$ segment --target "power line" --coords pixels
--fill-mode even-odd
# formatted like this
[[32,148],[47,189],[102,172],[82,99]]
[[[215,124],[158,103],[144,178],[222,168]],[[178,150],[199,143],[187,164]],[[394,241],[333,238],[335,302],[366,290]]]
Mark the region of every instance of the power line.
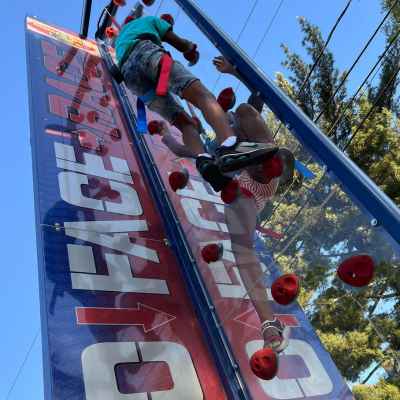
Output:
[[[241,30],[238,35],[235,41],[235,43],[238,43],[242,36],[249,23],[250,20],[258,4],[259,0],[255,0],[251,9],[243,25]],[[211,91],[214,92],[221,78],[222,74],[223,73],[219,73],[215,81]]]
[[[334,130],[335,124],[337,125],[344,116],[347,110],[355,99],[362,88],[367,82],[369,78],[378,65],[382,62],[384,57],[395,42],[398,38],[400,33],[400,29],[390,42],[383,53],[370,71],[367,76],[359,87],[347,106],[343,112],[331,127],[327,133],[332,133]],[[388,12],[384,17],[378,27],[368,41],[357,58],[357,63],[365,51],[384,23],[387,19],[390,13],[400,0],[395,0],[392,5]],[[306,201],[294,218],[294,221],[298,217],[305,207],[307,203]],[[317,122],[320,117],[327,109],[329,104],[319,115],[314,122]],[[340,88],[338,88],[333,95],[329,100],[329,102],[333,99]],[[278,206],[274,210],[270,218],[274,215],[282,201],[280,201]],[[311,156],[306,162],[307,166],[312,159],[312,158]],[[282,124],[282,121],[276,132],[274,138],[277,134]],[[341,84],[342,86],[347,78],[348,74],[347,74],[346,78],[342,80]],[[298,144],[293,152],[295,152],[300,146],[300,144]],[[356,62],[353,63],[351,70],[355,67]],[[344,150],[348,147],[349,143],[347,143]],[[369,114],[370,116],[373,110],[372,111],[372,107]],[[359,126],[357,133],[361,128]],[[367,118],[365,118],[363,122],[364,123]],[[376,75],[378,71],[377,71],[374,76]],[[351,140],[354,138],[352,136]]]
[[154,15],[156,16],[158,15],[163,4],[164,0],[160,0],[159,4],[156,10]]
[[[298,98],[306,86],[310,79],[312,74],[319,63],[325,51],[333,36],[333,35],[337,28],[339,24],[347,12],[351,4],[352,0],[349,0],[344,8],[338,17],[335,23],[329,33],[324,45],[321,50],[312,66],[302,84],[296,96]],[[283,124],[282,121],[274,134],[274,138],[277,136]]]
[[[347,102],[345,107],[337,119],[331,127],[327,133],[328,138],[330,135],[337,126],[347,111],[354,102],[356,98],[360,92],[362,88],[367,82],[375,70],[384,58],[395,42],[399,38],[400,34],[400,29],[396,34],[391,40],[384,51],[380,56],[375,64],[352,97],[349,102]],[[379,72],[380,68],[379,68],[372,77],[371,82],[373,81],[378,72]]]
[[364,124],[377,108],[379,102],[383,96],[393,83],[397,77],[400,71],[400,64],[392,75],[390,80],[387,83],[384,88],[382,88],[379,94],[368,112],[364,117],[346,144],[343,148],[342,150],[345,151],[359,132],[363,126]]
[[320,118],[327,110],[330,104],[344,84],[352,71],[366,51],[373,40],[379,32],[382,27],[391,13],[394,7],[398,4],[400,0],[395,0],[390,8],[374,32],[370,37],[365,45],[353,63],[350,68],[345,74],[341,82],[338,86],[335,91],[327,101],[327,107],[323,110],[320,113],[313,122],[318,122]]
[[23,361],[19,367],[16,375],[13,381],[5,398],[5,400],[9,400],[10,397],[21,374],[23,369],[25,366],[28,359],[39,336],[40,330],[41,329],[38,329],[26,353]]
[[[280,2],[273,15],[263,35],[260,40],[252,57],[253,59],[254,60],[258,54],[273,25],[285,0],[280,0]],[[239,81],[236,87],[235,91],[237,92],[241,85],[241,82]]]

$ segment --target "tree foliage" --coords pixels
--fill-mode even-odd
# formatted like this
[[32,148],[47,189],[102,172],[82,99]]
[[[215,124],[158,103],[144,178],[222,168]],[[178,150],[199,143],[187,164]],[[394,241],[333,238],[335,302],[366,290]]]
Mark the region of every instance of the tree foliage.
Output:
[[[278,261],[284,270],[297,272],[303,280],[300,302],[325,346],[330,352],[342,374],[348,381],[359,383],[353,387],[356,399],[400,399],[399,357],[400,341],[400,256],[396,247],[380,229],[371,225],[371,219],[350,196],[351,188],[344,188],[311,157],[289,132],[287,127],[281,126],[271,113],[266,112],[266,120],[271,129],[276,132],[280,144],[292,149],[299,160],[306,164],[315,175],[314,179],[305,181],[298,191],[290,190],[275,202],[263,215],[265,222],[286,235],[279,243],[271,239],[265,239],[268,247],[273,248]],[[281,73],[276,76],[278,85],[292,98],[311,119],[316,120],[322,131],[358,165],[396,204],[400,205],[400,139],[396,92],[399,82],[395,73],[400,61],[400,39],[383,60],[378,82],[370,83],[353,103],[343,78],[345,73],[336,66],[333,51],[326,49],[308,82],[303,83],[325,44],[319,28],[303,18],[298,18],[303,35],[302,45],[307,53],[305,58],[282,45],[285,58],[282,65],[288,70],[287,78]],[[376,262],[376,274],[372,283],[363,290],[351,291],[340,282],[336,275],[337,264],[355,254],[370,254]],[[400,28],[400,7],[397,7],[385,29],[386,46]],[[365,385],[378,372],[385,372],[384,379],[375,385]],[[392,1],[384,0],[382,5],[385,13]]]

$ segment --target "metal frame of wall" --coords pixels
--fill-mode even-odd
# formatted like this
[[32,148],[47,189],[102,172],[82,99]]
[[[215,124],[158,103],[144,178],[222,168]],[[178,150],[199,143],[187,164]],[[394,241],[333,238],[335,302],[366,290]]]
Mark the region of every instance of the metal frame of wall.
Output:
[[343,186],[373,219],[389,233],[396,242],[400,245],[400,210],[361,169],[333,144],[305,114],[285,95],[229,37],[221,31],[203,11],[191,0],[175,0],[185,13],[204,34],[235,67],[238,71],[246,84],[261,96],[265,103],[316,159],[327,167],[329,173],[334,175]]

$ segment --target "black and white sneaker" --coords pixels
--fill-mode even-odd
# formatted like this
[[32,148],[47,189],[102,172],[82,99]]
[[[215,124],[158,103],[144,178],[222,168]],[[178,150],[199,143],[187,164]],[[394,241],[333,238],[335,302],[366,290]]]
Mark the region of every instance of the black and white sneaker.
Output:
[[221,191],[232,179],[223,175],[215,161],[215,159],[211,157],[201,155],[196,158],[196,166],[203,179],[209,183],[212,187],[215,192]]
[[249,166],[258,164],[274,156],[280,148],[274,144],[270,143],[244,142],[237,141],[233,146],[221,146],[216,149],[215,153],[218,167],[222,173],[232,172]]

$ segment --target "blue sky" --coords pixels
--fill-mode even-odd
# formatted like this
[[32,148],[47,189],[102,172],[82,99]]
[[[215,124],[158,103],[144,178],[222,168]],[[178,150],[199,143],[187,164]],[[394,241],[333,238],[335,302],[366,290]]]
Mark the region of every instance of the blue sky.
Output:
[[[0,162],[3,195],[0,199],[3,227],[1,231],[3,284],[0,299],[5,306],[3,310],[3,328],[1,332],[0,353],[3,367],[0,372],[0,399],[5,399],[16,373],[40,326],[32,184],[31,159],[29,140],[28,105],[24,29],[24,19],[26,15],[33,15],[45,21],[79,31],[81,15],[81,1],[20,0],[12,3],[7,9],[7,14],[0,28],[4,58],[0,66],[3,94],[0,98],[1,111],[3,150]],[[285,0],[279,14],[255,60],[271,78],[276,71],[285,71],[281,65],[284,56],[279,46],[282,42],[301,53],[301,37],[296,17],[304,16],[320,27],[325,38],[347,0]],[[349,12],[335,35],[331,45],[340,68],[347,68],[381,19],[380,0],[354,0]],[[231,1],[227,0],[198,0],[201,7],[235,39],[238,35],[254,0]],[[40,340],[37,340],[9,400],[43,400]],[[198,43],[202,57],[200,63],[194,69],[208,87],[213,87],[217,75],[210,62],[212,57],[217,54],[188,19],[180,13],[175,31]],[[239,43],[249,54],[253,53],[280,0],[260,0],[257,5],[255,12]],[[365,76],[384,46],[383,37],[379,36],[350,78],[349,89],[356,88]],[[177,15],[177,7],[172,0],[164,0],[160,11]],[[92,29],[104,1],[95,0]],[[235,83],[228,78],[222,77],[216,90]],[[239,92],[239,98],[248,94],[243,87]],[[160,0],[148,11],[153,13]]]

